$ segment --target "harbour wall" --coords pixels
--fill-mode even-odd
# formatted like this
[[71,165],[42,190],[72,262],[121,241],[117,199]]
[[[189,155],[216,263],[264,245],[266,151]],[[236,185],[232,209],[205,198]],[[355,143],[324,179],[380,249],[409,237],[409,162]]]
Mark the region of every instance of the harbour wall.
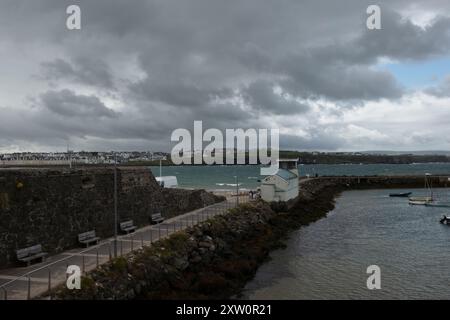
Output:
[[[135,251],[123,257],[114,260],[87,274],[82,280],[82,290],[68,290],[61,286],[56,293],[56,298],[63,299],[223,299],[239,297],[240,292],[247,282],[252,279],[258,268],[269,256],[270,251],[284,246],[284,241],[290,232],[326,216],[334,207],[335,196],[346,190],[383,188],[421,188],[424,184],[424,176],[406,176],[386,177],[376,176],[370,177],[324,177],[300,180],[300,195],[288,205],[258,201],[241,205],[222,216],[218,216],[200,224],[179,232],[164,240],[156,242],[150,247]],[[448,176],[430,177],[435,187],[445,187],[448,182]]]
[[[100,168],[72,169],[43,168],[35,169],[0,169],[0,267],[8,266],[15,262],[15,250],[37,244],[42,244],[44,250],[51,254],[78,246],[77,237],[79,233],[94,230],[101,239],[114,235],[114,168]],[[149,215],[160,212],[166,218],[174,216],[214,203],[224,199],[202,190],[164,189],[159,186],[150,170],[140,167],[118,167],[117,172],[118,222],[131,219],[139,227],[149,224]]]

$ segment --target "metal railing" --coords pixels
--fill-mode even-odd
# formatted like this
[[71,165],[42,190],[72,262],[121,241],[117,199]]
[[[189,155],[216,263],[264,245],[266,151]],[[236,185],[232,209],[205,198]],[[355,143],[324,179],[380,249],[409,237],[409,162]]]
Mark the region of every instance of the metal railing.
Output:
[[[112,247],[114,239],[110,238],[95,245],[73,253],[61,253],[67,256],[48,263],[14,278],[0,285],[0,300],[3,296],[3,300],[14,299],[30,299],[34,297],[45,295],[52,300],[52,289],[66,281],[68,276],[66,272],[67,268],[70,264],[81,265],[82,274],[94,269],[112,259]],[[174,233],[192,226],[207,220],[212,217],[226,213],[229,209],[237,206],[232,198],[225,201],[202,208],[195,211],[174,217],[156,225],[150,225],[137,230],[134,233],[120,236],[118,238],[120,249],[120,257],[132,251],[147,246],[160,239],[164,239]],[[239,204],[249,201],[247,196],[240,196]],[[42,277],[33,278],[32,276],[44,272],[46,280]],[[26,280],[25,288],[19,284]]]

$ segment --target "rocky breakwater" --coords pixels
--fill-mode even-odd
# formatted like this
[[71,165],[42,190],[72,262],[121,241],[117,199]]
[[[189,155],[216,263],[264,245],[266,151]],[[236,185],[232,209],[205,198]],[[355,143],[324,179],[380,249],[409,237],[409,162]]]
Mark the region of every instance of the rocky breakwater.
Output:
[[167,239],[156,242],[152,246],[137,250],[129,255],[116,259],[83,277],[81,290],[71,291],[62,287],[55,295],[61,299],[184,299],[226,298],[236,293],[254,274],[258,265],[266,258],[273,244],[268,239],[274,239],[269,222],[276,214],[267,203],[260,202],[252,204],[243,205],[238,209],[233,209],[227,214],[215,217],[205,222],[177,233]]
[[126,256],[116,259],[88,274],[82,281],[82,289],[71,291],[61,286],[56,295],[58,299],[221,299],[236,296],[245,285],[254,275],[258,267],[268,258],[270,251],[283,246],[283,239],[292,230],[322,217],[333,208],[335,194],[341,190],[333,185],[318,185],[310,184],[312,188],[299,197],[298,201],[287,211],[277,211],[282,205],[260,201],[241,205],[224,215],[215,217],[205,222],[173,235],[169,238],[155,243],[150,247],[138,250]]

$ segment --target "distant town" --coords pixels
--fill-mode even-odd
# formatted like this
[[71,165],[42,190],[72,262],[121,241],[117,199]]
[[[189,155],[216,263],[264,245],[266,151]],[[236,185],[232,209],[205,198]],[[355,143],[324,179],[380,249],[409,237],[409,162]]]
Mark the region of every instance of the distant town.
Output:
[[[122,165],[134,165],[138,166],[143,165],[173,165],[170,157],[170,153],[164,152],[138,151],[110,151],[106,152],[84,151],[69,151],[65,152],[26,152],[8,153],[0,154],[0,166],[34,166],[57,165],[113,165],[115,162]],[[433,152],[409,152],[392,154],[388,151],[368,152],[311,152],[291,151],[285,150],[280,152],[280,158],[299,158],[299,163],[306,164],[401,164],[424,163],[446,163],[450,162],[450,156],[448,152],[439,151]]]
[[169,153],[159,152],[142,151],[122,152],[123,151],[95,152],[81,151],[77,152],[68,150],[67,152],[30,152],[12,153],[0,154],[0,165],[61,165],[74,164],[97,165],[102,165],[113,164],[116,162],[122,164],[145,163],[162,160],[167,160],[169,156]]

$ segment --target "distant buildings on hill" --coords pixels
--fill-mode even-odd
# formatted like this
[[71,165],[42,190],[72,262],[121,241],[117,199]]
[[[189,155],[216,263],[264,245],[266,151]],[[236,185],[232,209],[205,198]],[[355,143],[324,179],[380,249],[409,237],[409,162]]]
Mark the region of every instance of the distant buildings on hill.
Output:
[[51,164],[59,165],[72,163],[75,164],[114,164],[115,159],[117,159],[117,163],[122,163],[143,162],[159,160],[167,160],[169,155],[167,153],[159,152],[141,152],[137,151],[129,152],[88,152],[84,151],[76,152],[70,150],[67,152],[60,152],[38,153],[32,152],[14,153],[0,154],[0,164],[7,165],[23,165],[28,164],[32,165]]

